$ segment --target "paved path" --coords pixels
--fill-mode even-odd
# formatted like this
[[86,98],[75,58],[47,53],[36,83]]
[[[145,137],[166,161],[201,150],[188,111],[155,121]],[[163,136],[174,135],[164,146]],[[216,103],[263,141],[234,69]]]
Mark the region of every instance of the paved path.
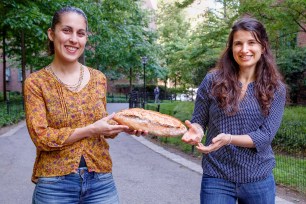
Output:
[[[120,134],[115,140],[109,140],[110,146],[110,150],[113,160],[113,172],[119,193],[121,204],[195,204],[199,203],[199,195],[201,176],[202,171],[200,166],[177,155],[173,154],[141,137],[136,137],[124,134]],[[24,204],[31,203],[31,198],[34,187],[30,180],[35,156],[35,148],[26,130],[25,123],[22,123],[5,134],[0,135],[0,176],[1,174],[0,204]],[[109,104],[108,109],[110,113],[127,107],[127,104]],[[277,197],[276,204],[289,204],[291,203]]]

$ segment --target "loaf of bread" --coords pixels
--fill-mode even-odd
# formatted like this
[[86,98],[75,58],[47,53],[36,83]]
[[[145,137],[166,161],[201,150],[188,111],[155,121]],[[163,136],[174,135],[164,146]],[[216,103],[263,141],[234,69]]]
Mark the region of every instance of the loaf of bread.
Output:
[[154,111],[142,109],[143,108],[130,108],[132,109],[127,109],[120,111],[116,113],[113,119],[117,122],[122,125],[127,125],[129,128],[137,130],[147,130],[151,136],[152,135],[162,137],[175,137],[183,135],[187,130],[186,126],[182,122],[176,118],[171,116]]

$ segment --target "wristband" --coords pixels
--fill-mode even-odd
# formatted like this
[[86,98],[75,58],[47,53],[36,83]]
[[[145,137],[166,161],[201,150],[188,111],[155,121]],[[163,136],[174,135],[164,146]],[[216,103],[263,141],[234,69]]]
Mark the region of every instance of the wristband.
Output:
[[228,141],[227,145],[230,145],[232,141],[232,135],[231,134],[227,134],[230,136],[229,143]]

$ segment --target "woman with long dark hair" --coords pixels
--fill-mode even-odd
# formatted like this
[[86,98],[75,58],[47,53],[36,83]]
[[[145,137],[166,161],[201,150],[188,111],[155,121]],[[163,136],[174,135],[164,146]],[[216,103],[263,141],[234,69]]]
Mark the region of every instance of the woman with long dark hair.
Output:
[[[273,139],[280,125],[286,100],[286,87],[278,70],[270,48],[267,34],[263,24],[254,18],[244,17],[234,23],[229,37],[227,46],[215,68],[206,75],[198,90],[195,106],[191,121],[186,121],[189,131],[182,137],[182,141],[196,146],[197,150],[203,153],[203,175],[201,189],[201,204],[233,204],[237,203],[259,204],[272,204],[275,200],[275,183],[272,172],[275,165],[275,160],[271,145]],[[200,142],[206,132],[205,145]]]

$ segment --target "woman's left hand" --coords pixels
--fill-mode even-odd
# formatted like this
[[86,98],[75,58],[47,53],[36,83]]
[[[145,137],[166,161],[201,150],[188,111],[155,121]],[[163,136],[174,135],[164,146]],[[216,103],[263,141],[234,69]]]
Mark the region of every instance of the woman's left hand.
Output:
[[213,138],[211,144],[207,146],[203,145],[202,143],[198,143],[196,147],[198,151],[203,153],[206,154],[210,153],[219,149],[223,146],[228,145],[230,140],[231,140],[231,135],[229,134],[222,133]]

